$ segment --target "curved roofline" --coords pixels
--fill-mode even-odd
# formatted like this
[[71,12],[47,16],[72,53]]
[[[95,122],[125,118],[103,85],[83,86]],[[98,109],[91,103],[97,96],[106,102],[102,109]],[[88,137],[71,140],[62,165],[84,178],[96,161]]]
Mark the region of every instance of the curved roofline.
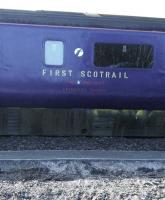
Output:
[[34,11],[18,10],[14,10],[0,9],[0,22],[5,23],[29,24],[47,25],[64,26],[82,27],[101,28],[119,29],[132,30],[155,31],[160,31],[165,32],[165,19],[163,18],[138,17],[134,16],[129,16],[111,15],[99,14],[93,15],[95,14],[81,13],[66,12],[46,11]]

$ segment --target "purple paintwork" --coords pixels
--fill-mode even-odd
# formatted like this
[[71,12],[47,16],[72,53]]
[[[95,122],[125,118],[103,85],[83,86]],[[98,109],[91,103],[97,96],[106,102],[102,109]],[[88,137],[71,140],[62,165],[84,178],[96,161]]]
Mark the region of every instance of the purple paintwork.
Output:
[[[159,32],[132,31],[88,28],[60,27],[12,24],[0,24],[0,106],[40,107],[97,108],[127,108],[134,109],[138,108],[151,109],[165,109],[165,33]],[[104,67],[106,68],[95,67],[93,63],[93,50],[96,42],[124,43],[143,44],[151,44],[154,48],[154,63],[152,69],[133,69]],[[63,41],[65,46],[64,51],[64,62],[63,66],[55,66],[51,67],[44,64],[44,44],[46,40],[56,40]],[[81,70],[83,75],[88,74],[90,76],[92,71],[96,77],[96,73],[101,71],[114,73],[117,77],[109,78],[93,77],[81,77]],[[84,50],[84,55],[81,57],[76,57],[74,51],[78,46]],[[65,72],[61,70],[67,70]]]

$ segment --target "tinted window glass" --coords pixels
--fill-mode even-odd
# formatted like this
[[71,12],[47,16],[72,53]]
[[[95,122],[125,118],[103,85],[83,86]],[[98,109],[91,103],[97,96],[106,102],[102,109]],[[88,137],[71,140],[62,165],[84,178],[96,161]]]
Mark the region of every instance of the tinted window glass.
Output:
[[94,53],[94,62],[95,66],[100,67],[105,67],[110,66],[117,67],[136,68],[151,68],[153,64],[153,48],[151,45],[145,44],[116,44],[110,43],[112,44],[106,43],[97,43],[95,44]]

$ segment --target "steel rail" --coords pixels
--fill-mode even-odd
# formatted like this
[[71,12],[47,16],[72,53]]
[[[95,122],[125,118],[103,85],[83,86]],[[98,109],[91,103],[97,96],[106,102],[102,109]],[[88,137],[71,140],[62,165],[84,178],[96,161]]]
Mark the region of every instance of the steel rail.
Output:
[[101,150],[25,150],[21,151],[0,151],[0,160],[107,160],[122,161],[126,160],[127,161],[137,161],[141,160],[152,161],[165,161],[165,151],[121,151]]

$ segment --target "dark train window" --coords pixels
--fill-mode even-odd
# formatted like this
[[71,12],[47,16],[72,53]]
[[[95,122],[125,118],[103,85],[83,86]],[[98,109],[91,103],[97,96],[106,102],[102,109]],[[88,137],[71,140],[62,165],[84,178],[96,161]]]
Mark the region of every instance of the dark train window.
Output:
[[110,66],[115,67],[134,68],[152,68],[153,62],[153,46],[146,44],[124,44],[104,43],[97,43],[95,44],[94,53],[94,62],[95,66],[100,67],[106,67]]

